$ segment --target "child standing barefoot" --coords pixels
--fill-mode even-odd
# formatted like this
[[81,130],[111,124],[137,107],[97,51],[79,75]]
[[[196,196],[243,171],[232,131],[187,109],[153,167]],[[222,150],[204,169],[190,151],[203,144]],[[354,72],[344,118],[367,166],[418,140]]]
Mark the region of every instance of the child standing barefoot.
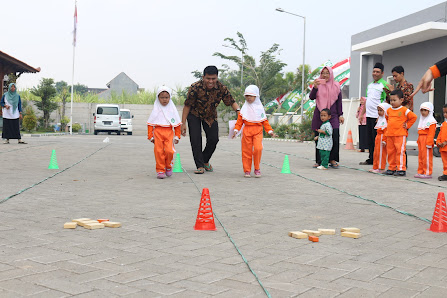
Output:
[[261,178],[260,164],[262,152],[263,128],[272,136],[276,136],[266,117],[265,111],[260,99],[259,89],[256,85],[251,85],[246,88],[244,95],[246,100],[239,114],[232,137],[235,138],[236,134],[241,130],[243,124],[245,125],[243,130],[241,143],[242,147],[242,160],[244,173],[244,177],[248,178],[250,177],[252,162],[254,163],[254,173],[256,178]]
[[157,90],[157,97],[154,104],[154,108],[147,122],[148,128],[148,138],[154,145],[154,152],[156,163],[157,179],[163,179],[172,176],[172,163],[174,152],[175,152],[174,145],[178,143],[181,136],[181,121],[177,110],[174,104],[171,100],[171,92],[169,88],[164,85]]
[[377,133],[375,140],[374,154],[373,161],[373,169],[369,170],[369,172],[378,173],[383,173],[385,170],[386,162],[387,158],[386,137],[385,135],[387,130],[387,122],[386,118],[387,114],[386,111],[392,106],[385,102],[380,104],[379,104],[377,108],[379,117],[375,126]]
[[436,130],[436,126],[437,122],[433,115],[434,111],[434,107],[432,103],[428,102],[421,103],[420,109],[421,117],[419,121],[418,128],[418,141],[417,139],[418,147],[418,169],[417,174],[413,177],[424,179],[432,179],[433,159],[433,154],[434,138]]
[[331,117],[331,111],[328,109],[323,109],[320,113],[320,118],[323,123],[317,131],[319,134],[319,136],[315,138],[318,139],[317,148],[319,151],[321,158],[321,165],[316,168],[322,170],[327,170],[328,166],[330,153],[332,149],[333,144],[332,135],[333,131],[332,126],[329,121]]

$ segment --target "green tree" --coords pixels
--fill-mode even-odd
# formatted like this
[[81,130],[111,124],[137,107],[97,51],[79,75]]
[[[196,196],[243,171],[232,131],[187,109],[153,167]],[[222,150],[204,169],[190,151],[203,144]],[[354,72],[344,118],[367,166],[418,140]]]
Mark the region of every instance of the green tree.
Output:
[[41,100],[35,102],[37,108],[43,112],[43,123],[45,128],[49,127],[50,116],[51,112],[57,109],[58,105],[54,100],[57,92],[55,86],[53,78],[43,78],[37,87],[33,87],[31,91],[34,95],[39,96]]
[[[63,120],[65,116],[65,112],[66,102],[70,93],[68,84],[64,81],[60,81],[55,83],[55,87],[61,102],[62,102],[61,113],[60,112],[61,118],[61,125],[63,125],[62,122],[62,118]],[[61,128],[64,129],[64,127]]]
[[23,127],[29,132],[31,132],[36,127],[37,123],[37,119],[33,109],[32,106],[27,106],[24,111],[25,111],[26,114],[23,119]]
[[[87,93],[88,91],[88,86],[78,83],[74,85],[73,86],[73,91],[76,93],[83,95]],[[71,88],[71,86],[69,87]],[[71,89],[70,90],[71,93]]]
[[227,81],[231,87],[238,87],[241,89],[245,88],[240,83],[240,77],[243,66],[243,84],[248,85],[253,84],[259,87],[260,92],[264,101],[274,98],[277,94],[272,93],[276,83],[278,74],[282,76],[281,71],[286,65],[277,58],[281,50],[278,44],[274,44],[266,51],[262,52],[258,64],[254,57],[247,54],[248,49],[246,41],[243,35],[239,31],[237,33],[239,40],[237,41],[232,38],[225,38],[224,40],[230,43],[230,46],[242,54],[239,56],[231,56],[225,55],[219,52],[214,53],[213,55],[240,65],[239,71],[229,71],[229,67],[226,65],[223,66],[227,69]]

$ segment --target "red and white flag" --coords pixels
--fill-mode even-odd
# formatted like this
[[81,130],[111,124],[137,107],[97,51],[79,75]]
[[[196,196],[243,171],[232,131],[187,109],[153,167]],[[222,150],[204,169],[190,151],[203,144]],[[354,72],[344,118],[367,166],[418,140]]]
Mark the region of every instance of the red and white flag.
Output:
[[75,4],[74,20],[74,24],[73,39],[73,46],[76,46],[76,41],[77,25],[77,5]]

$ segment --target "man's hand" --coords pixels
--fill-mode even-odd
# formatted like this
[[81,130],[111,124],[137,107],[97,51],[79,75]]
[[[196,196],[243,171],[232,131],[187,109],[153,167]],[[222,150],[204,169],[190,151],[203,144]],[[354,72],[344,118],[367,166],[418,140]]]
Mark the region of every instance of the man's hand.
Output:
[[423,94],[424,93],[435,90],[432,88],[431,87],[431,83],[433,80],[433,74],[431,70],[429,69],[428,69],[419,82],[418,85],[415,90],[410,96],[411,100],[419,91],[420,90],[422,90]]
[[184,136],[186,136],[186,125],[184,122],[181,126],[181,134]]
[[387,86],[390,91],[394,91],[395,87],[393,85],[389,84],[387,84]]

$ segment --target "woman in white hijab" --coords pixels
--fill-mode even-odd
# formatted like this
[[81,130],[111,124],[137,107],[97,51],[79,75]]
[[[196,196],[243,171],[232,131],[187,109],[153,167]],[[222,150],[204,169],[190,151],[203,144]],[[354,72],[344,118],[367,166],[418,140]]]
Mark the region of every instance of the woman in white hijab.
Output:
[[418,129],[418,169],[417,174],[414,175],[415,178],[428,179],[432,179],[433,159],[433,154],[434,138],[436,130],[436,126],[437,122],[433,115],[434,111],[434,107],[432,103],[428,102],[421,103],[420,110],[421,116],[419,120]]
[[157,179],[163,179],[172,176],[173,170],[172,172],[173,157],[175,150],[173,145],[178,143],[181,136],[181,121],[177,110],[171,99],[171,89],[165,86],[163,86],[158,89],[153,111],[149,117],[147,122],[148,128],[148,138],[154,145],[154,152],[156,163]]
[[244,177],[249,178],[251,175],[252,160],[254,164],[254,173],[256,178],[261,178],[260,164],[262,152],[263,128],[272,136],[276,136],[267,119],[264,107],[260,99],[259,89],[256,85],[251,85],[246,88],[244,95],[246,100],[241,110],[236,123],[233,134],[233,139],[244,125],[241,142],[242,148],[242,160],[244,173]]

